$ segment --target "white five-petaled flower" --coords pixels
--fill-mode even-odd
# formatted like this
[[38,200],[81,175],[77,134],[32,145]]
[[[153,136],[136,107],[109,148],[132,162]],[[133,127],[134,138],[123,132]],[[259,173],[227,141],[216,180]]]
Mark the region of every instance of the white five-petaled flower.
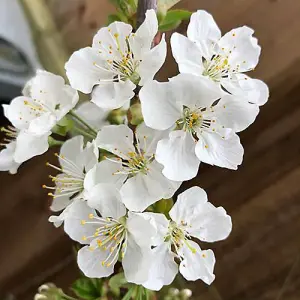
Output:
[[262,105],[266,103],[268,99],[269,93],[267,85],[263,82],[249,77],[243,73],[253,70],[256,66],[258,62],[261,50],[256,38],[252,36],[254,32],[251,28],[244,26],[232,30],[221,37],[221,32],[211,15],[205,11],[200,10],[192,14],[187,33],[188,38],[178,33],[174,33],[171,39],[171,43],[173,55],[178,64],[181,73],[188,73],[200,76],[205,76],[209,78],[218,85],[222,87],[232,94],[240,97],[251,103]]
[[102,205],[96,210],[89,207],[85,202],[79,201],[75,201],[65,218],[64,228],[67,234],[73,239],[83,244],[88,244],[78,251],[78,265],[82,272],[88,277],[96,278],[107,277],[113,273],[115,263],[121,258],[126,280],[136,284],[140,284],[147,280],[149,271],[149,260],[147,260],[152,238],[155,236],[157,231],[151,216],[141,213],[135,213],[129,212],[126,216],[126,209],[118,197],[112,198],[113,197],[105,198],[102,199]]
[[96,144],[99,148],[103,148],[117,156],[117,158],[107,158],[107,159],[120,165],[115,173],[114,171],[114,176],[124,175],[126,181],[120,190],[123,202],[128,209],[134,211],[142,211],[155,202],[163,198],[171,198],[182,182],[172,181],[166,178],[162,173],[163,166],[157,162],[154,156],[157,142],[168,135],[168,131],[156,131],[142,124],[138,126],[134,136],[131,129],[125,125],[112,125],[103,127],[99,132],[96,140]]
[[196,176],[200,161],[210,164],[235,170],[241,164],[243,156],[243,148],[236,133],[245,129],[254,121],[259,111],[258,106],[242,101],[231,95],[224,93],[211,81],[207,78],[186,74],[180,74],[166,83],[150,82],[145,85],[140,92],[140,98],[144,120],[147,126],[159,130],[165,130],[173,127],[175,131],[170,132],[169,137],[158,141],[155,159],[164,166],[163,173],[168,179],[181,181],[190,179]]
[[67,84],[66,86],[62,77],[43,71],[38,71],[36,76],[27,83],[23,91],[23,95],[16,98],[8,105],[3,105],[4,114],[13,125],[2,129],[7,135],[5,149],[1,151],[0,158],[0,170],[7,170],[15,174],[18,166],[23,162],[37,155],[40,155],[48,150],[48,138],[51,133],[51,128],[71,109],[75,106],[78,100],[78,93]]
[[216,276],[213,273],[215,262],[214,254],[212,250],[201,250],[198,244],[190,239],[193,237],[205,242],[213,242],[222,240],[227,238],[231,231],[232,227],[231,218],[227,214],[223,207],[216,207],[208,202],[206,192],[199,187],[192,187],[179,195],[177,201],[169,213],[171,220],[168,220],[163,214],[146,213],[154,219],[158,230],[154,245],[152,245],[152,257],[148,258],[151,262],[148,280],[142,283],[146,288],[154,290],[160,290],[162,286],[171,284],[175,277],[178,271],[178,266],[174,259],[179,260],[179,272],[188,280],[195,280],[202,279],[206,284],[211,284]]
[[164,63],[166,55],[166,43],[164,37],[158,45],[151,49],[153,40],[158,30],[158,21],[154,10],[149,10],[146,14],[146,18],[144,22],[135,33],[132,33],[132,29],[131,25],[121,22],[115,22],[106,27],[100,29],[93,39],[92,47],[88,47],[81,49],[73,54],[65,66],[67,75],[71,84],[71,86],[84,93],[90,93],[95,85],[92,96],[92,101],[101,108],[112,109],[120,108],[130,100],[134,95],[134,90],[137,85],[143,86],[146,81],[151,80]]
[[[43,185],[43,188],[55,191],[48,194],[54,198],[50,209],[55,212],[63,210],[71,204],[76,199],[84,199],[84,183],[86,175],[98,162],[99,150],[93,143],[87,143],[86,147],[84,147],[84,140],[83,136],[76,136],[65,142],[62,146],[59,154],[55,154],[59,158],[60,168],[52,164],[48,163],[46,165],[51,167],[60,172],[58,175],[54,176],[50,175],[50,177],[55,186],[49,186]],[[56,226],[60,226],[64,219],[65,211],[64,211],[58,216],[52,216],[51,220]]]

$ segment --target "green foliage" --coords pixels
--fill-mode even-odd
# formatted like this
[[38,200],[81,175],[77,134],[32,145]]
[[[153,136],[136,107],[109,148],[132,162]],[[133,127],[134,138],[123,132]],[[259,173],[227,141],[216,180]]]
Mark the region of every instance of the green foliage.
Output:
[[101,297],[103,293],[103,284],[102,280],[84,277],[82,277],[75,281],[72,286],[72,291],[80,298],[84,300],[93,300],[97,299]]
[[137,0],[109,0],[117,9],[118,13],[119,11],[118,18],[119,16],[122,20],[122,16],[128,17],[132,17],[136,12],[137,8]]
[[124,273],[119,273],[111,277],[108,283],[109,286],[112,293],[117,296],[120,296],[120,290],[122,287],[126,287],[128,284],[125,278]]
[[183,20],[188,20],[190,17],[192,13],[188,11],[184,10],[171,10],[167,12],[165,16],[160,23],[159,28],[160,31],[167,31],[175,29],[180,25]]
[[175,5],[181,1],[182,0],[158,0],[158,11],[161,12],[166,12]]

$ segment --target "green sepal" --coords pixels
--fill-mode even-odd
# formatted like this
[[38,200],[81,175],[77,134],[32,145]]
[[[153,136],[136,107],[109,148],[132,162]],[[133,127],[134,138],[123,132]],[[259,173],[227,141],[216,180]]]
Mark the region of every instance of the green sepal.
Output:
[[74,122],[71,118],[65,117],[63,117],[52,129],[51,131],[56,134],[60,135],[61,136],[66,136],[69,131],[74,127]]
[[171,198],[169,199],[162,199],[157,202],[153,205],[154,212],[158,213],[162,213],[168,216],[168,214],[172,207],[174,203],[173,199]]
[[143,121],[143,117],[141,109],[141,105],[140,103],[136,103],[132,105],[129,110],[130,118],[129,117],[130,121],[131,124],[136,126],[142,123]]

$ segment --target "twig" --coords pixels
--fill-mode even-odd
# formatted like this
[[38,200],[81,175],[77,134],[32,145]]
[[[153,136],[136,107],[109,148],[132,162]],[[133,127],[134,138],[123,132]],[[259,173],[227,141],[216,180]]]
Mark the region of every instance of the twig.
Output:
[[145,18],[146,11],[150,9],[155,9],[153,10],[157,11],[157,0],[140,0],[138,1],[137,16],[137,24],[136,29],[138,29],[140,25],[144,22]]
[[280,300],[281,298],[284,294],[288,285],[288,284],[292,277],[294,272],[295,271],[300,259],[300,255],[298,255],[293,264],[287,276],[279,293],[276,299],[276,300]]

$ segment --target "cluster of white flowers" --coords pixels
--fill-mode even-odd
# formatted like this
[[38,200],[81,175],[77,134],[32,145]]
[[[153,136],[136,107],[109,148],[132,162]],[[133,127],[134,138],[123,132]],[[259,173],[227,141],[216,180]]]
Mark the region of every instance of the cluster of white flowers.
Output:
[[[255,119],[259,112],[259,106],[265,104],[268,98],[268,87],[261,81],[243,74],[253,69],[258,63],[260,49],[251,29],[246,26],[234,29],[221,37],[221,33],[211,15],[204,11],[198,11],[192,15],[186,37],[177,33],[171,36],[172,53],[179,67],[180,74],[162,83],[152,80],[165,61],[167,49],[164,35],[158,45],[153,46],[153,40],[159,30],[155,11],[148,10],[143,24],[134,34],[130,25],[118,21],[98,31],[93,40],[93,45],[75,52],[66,64],[66,73],[71,86],[66,85],[61,77],[41,70],[26,86],[22,96],[15,98],[10,105],[3,105],[5,115],[13,125],[3,129],[7,136],[4,148],[0,153],[0,170],[16,173],[20,164],[34,156],[44,153],[48,148],[48,139],[54,126],[66,116],[83,118],[87,135],[77,135],[63,143],[58,156],[60,167],[47,163],[60,174],[51,177],[54,186],[43,186],[52,190],[53,202],[50,209],[61,214],[48,218],[56,226],[63,224],[65,232],[74,240],[86,246],[78,251],[78,265],[86,276],[99,278],[111,275],[118,260],[122,262],[126,280],[153,290],[159,290],[173,281],[178,271],[188,280],[200,279],[210,285],[214,279],[215,256],[212,250],[202,250],[193,238],[206,242],[215,242],[227,238],[232,228],[231,218],[222,207],[216,207],[210,203],[204,190],[195,186],[179,194],[167,217],[163,214],[153,211],[154,203],[162,199],[171,198],[185,180],[189,180],[197,175],[200,162],[235,170],[242,162],[244,151],[237,133],[247,128]],[[132,99],[140,102],[144,122],[136,127],[130,125],[127,119],[121,125],[110,125],[106,120],[109,110],[129,108]],[[91,95],[91,101],[75,108],[79,98],[77,90]]]

